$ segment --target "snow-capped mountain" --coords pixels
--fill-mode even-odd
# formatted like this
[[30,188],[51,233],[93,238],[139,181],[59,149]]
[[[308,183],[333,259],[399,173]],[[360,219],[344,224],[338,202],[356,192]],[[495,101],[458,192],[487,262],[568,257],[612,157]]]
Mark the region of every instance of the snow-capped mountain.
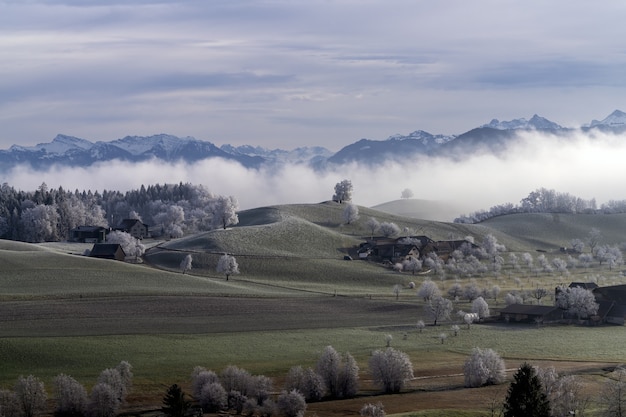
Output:
[[[530,119],[521,118],[508,121],[493,120],[467,132],[457,135],[443,135],[417,130],[407,135],[395,134],[383,140],[362,139],[343,148],[334,154],[323,147],[302,147],[291,150],[269,149],[258,146],[245,145],[241,146],[223,145],[219,148],[210,142],[188,137],[180,137],[164,134],[149,136],[129,136],[108,142],[99,141],[95,142],[66,135],[58,135],[50,142],[28,147],[15,145],[6,150],[0,150],[0,172],[22,164],[29,165],[35,169],[46,169],[54,165],[86,167],[99,162],[115,160],[134,162],[156,159],[171,162],[182,161],[191,163],[210,158],[220,158],[235,161],[248,168],[286,164],[305,164],[319,169],[336,164],[355,162],[363,164],[378,164],[396,160],[409,160],[417,155],[433,155],[437,154],[462,155],[478,151],[498,153],[506,151],[508,144],[517,137],[519,131],[548,131],[553,134],[564,134],[573,130],[534,114]],[[626,113],[616,110],[601,121],[595,120],[580,128],[586,131],[597,130],[621,133],[626,132]]]
[[497,119],[493,119],[490,123],[480,126],[501,130],[533,129],[545,130],[550,129],[558,130],[564,128],[556,123],[535,114],[530,120],[524,118],[516,119],[509,121],[500,121]]
[[600,121],[596,120],[592,120],[588,127],[600,127],[598,126],[607,127],[626,127],[626,113],[619,110],[616,110],[604,119]]

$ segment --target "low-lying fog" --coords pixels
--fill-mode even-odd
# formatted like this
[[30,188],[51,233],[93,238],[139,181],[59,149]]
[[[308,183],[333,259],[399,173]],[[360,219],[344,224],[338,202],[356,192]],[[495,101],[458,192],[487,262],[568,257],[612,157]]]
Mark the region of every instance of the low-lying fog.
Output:
[[353,202],[362,206],[371,206],[398,199],[405,188],[411,189],[417,199],[449,201],[459,208],[461,214],[489,208],[494,205],[509,202],[516,204],[532,190],[543,187],[587,199],[596,198],[598,205],[610,200],[626,200],[626,137],[597,133],[592,136],[578,131],[566,137],[560,137],[524,132],[518,141],[512,144],[504,156],[481,154],[467,156],[463,161],[452,161],[444,155],[433,158],[417,157],[410,163],[392,163],[374,168],[351,164],[324,173],[302,166],[291,165],[280,169],[247,169],[235,163],[217,159],[202,161],[194,164],[153,162],[135,163],[109,162],[88,168],[57,167],[46,172],[34,171],[25,167],[16,168],[3,176],[2,181],[21,190],[34,190],[43,182],[54,189],[60,186],[70,190],[126,190],[138,188],[143,184],[186,182],[205,185],[214,194],[234,195],[239,201],[241,209],[288,203],[317,203],[332,198],[335,183],[350,178],[354,187]]

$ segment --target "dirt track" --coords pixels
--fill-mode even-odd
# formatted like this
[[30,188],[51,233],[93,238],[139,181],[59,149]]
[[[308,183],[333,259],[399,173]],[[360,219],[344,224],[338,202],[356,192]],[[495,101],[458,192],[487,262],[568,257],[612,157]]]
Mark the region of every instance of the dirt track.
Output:
[[131,334],[244,332],[251,331],[354,327],[356,322],[366,326],[386,326],[403,324],[419,308],[415,305],[379,300],[327,296],[279,299],[267,298],[154,296],[87,299],[19,301],[0,302],[0,337],[31,336],[69,336]]

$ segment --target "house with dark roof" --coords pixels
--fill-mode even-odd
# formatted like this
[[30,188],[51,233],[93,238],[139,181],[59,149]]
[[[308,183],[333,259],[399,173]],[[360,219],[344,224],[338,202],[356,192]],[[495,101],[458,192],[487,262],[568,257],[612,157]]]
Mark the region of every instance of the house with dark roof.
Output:
[[101,243],[106,240],[106,236],[110,229],[104,227],[98,226],[78,226],[78,227],[71,229],[68,240],[72,242],[91,243]]
[[524,304],[511,304],[500,310],[500,318],[505,320],[508,322],[513,321],[518,322],[541,323],[555,322],[561,319],[562,317],[563,310],[555,306],[536,305]]
[[149,237],[149,233],[148,226],[139,220],[137,219],[124,219],[114,230],[122,231],[128,233],[137,239],[141,239]]
[[125,261],[126,255],[120,244],[102,243],[95,243],[89,255],[90,257],[94,257],[104,259],[109,259],[121,261]]
[[597,314],[603,322],[607,323],[623,325],[626,323],[626,285],[616,285],[614,286],[598,287],[593,289],[593,293],[600,307]]

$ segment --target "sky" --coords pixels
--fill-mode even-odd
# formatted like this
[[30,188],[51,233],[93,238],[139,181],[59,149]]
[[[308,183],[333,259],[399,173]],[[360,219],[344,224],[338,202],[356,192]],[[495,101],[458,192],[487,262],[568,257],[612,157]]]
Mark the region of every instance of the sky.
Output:
[[613,0],[597,3],[579,0],[474,0],[309,0],[305,1],[283,0],[0,0],[0,150],[15,144],[30,146],[52,140],[59,132],[94,141],[110,141],[129,135],[146,136],[161,133],[193,137],[215,143],[289,149],[304,146],[325,146],[333,152],[362,138],[379,139],[420,129],[437,134],[459,134],[495,119],[506,120],[538,114],[564,126],[577,126],[605,117],[616,109],[626,110],[626,24],[626,2]]

